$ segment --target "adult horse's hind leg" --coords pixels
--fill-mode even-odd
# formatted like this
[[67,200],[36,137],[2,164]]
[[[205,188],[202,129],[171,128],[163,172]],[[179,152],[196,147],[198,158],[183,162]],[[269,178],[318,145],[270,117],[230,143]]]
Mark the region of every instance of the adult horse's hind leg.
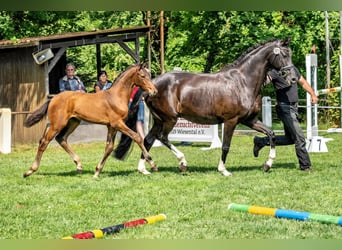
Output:
[[76,165],[76,168],[77,172],[82,173],[82,165],[79,157],[71,148],[67,142],[67,139],[72,132],[77,128],[81,121],[77,119],[71,118],[68,122],[66,126],[58,133],[55,139],[64,150],[71,156],[73,160]]
[[42,156],[48,145],[55,136],[57,132],[47,127],[46,127],[44,131],[43,135],[39,142],[38,148],[35,160],[29,170],[24,173],[23,177],[25,177],[25,178],[29,176],[33,173],[38,170]]
[[108,129],[106,143],[105,152],[103,157],[98,164],[95,170],[94,178],[98,178],[99,175],[103,168],[106,161],[106,160],[113,150],[114,148],[114,144],[115,136],[117,132],[116,130],[109,126],[107,126]]

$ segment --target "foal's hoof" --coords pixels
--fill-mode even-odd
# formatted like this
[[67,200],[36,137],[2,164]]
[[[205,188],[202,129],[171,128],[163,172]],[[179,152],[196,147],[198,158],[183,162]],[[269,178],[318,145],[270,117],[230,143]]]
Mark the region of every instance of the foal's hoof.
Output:
[[269,166],[269,165],[265,163],[263,166],[264,172],[268,172],[271,168],[271,166]]
[[32,170],[29,170],[23,174],[23,177],[26,178],[30,176],[33,172]]
[[78,174],[82,174],[82,169],[76,169],[76,171]]
[[158,167],[157,166],[153,166],[152,168],[151,166],[151,171],[154,172],[158,172]]

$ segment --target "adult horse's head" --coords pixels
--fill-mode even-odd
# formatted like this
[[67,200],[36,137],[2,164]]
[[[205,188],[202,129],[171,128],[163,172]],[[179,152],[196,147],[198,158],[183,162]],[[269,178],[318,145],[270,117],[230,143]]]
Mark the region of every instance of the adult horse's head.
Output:
[[282,76],[289,84],[294,83],[298,80],[300,75],[299,74],[295,66],[293,65],[292,60],[292,54],[291,50],[288,46],[290,42],[290,39],[286,39],[284,40],[278,40],[274,42],[273,50],[268,60],[269,66],[274,69],[278,70],[280,76]]
[[135,85],[140,87],[144,90],[148,92],[148,94],[153,96],[154,95],[158,92],[156,88],[152,82],[150,72],[146,66],[146,63],[142,63],[136,67],[136,73],[134,79],[134,83]]

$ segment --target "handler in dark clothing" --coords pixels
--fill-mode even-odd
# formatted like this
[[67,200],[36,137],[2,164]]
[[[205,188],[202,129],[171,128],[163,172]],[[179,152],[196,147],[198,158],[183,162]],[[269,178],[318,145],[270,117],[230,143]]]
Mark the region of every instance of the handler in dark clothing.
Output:
[[[283,145],[290,145],[294,143],[300,170],[307,171],[311,171],[311,163],[309,155],[306,149],[306,141],[298,120],[298,108],[297,104],[298,100],[298,83],[288,84],[285,80],[275,69],[269,71],[266,78],[266,84],[272,82],[276,91],[276,111],[279,118],[282,122],[284,127],[285,135],[275,137],[275,142],[276,146]],[[310,85],[306,80],[299,72],[297,68],[296,69],[298,76],[298,82],[302,86],[305,91],[311,95],[311,102],[316,104],[319,100]],[[253,153],[255,157],[258,157],[259,152],[265,145],[270,145],[268,136],[263,138],[255,136],[254,139],[254,144]],[[269,169],[265,169],[267,172]]]

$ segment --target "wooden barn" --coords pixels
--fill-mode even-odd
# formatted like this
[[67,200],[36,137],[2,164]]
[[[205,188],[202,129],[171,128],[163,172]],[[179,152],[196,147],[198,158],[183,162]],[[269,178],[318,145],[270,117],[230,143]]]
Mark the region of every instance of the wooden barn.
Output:
[[[101,69],[101,55],[100,51],[102,43],[118,43],[136,62],[140,62],[140,55],[139,38],[147,38],[147,34],[150,30],[150,26],[140,26],[138,27],[103,30],[99,30],[87,32],[78,32],[39,37],[25,38],[18,41],[4,40],[0,40],[0,109],[8,107],[11,111],[11,140],[12,144],[22,144],[37,143],[40,138],[47,123],[46,119],[31,128],[24,128],[23,123],[29,112],[34,110],[44,103],[47,99],[58,93],[58,79],[63,76],[66,63],[66,52],[69,47],[92,45],[96,45],[97,69]],[[127,44],[128,42],[133,43],[136,48],[132,50]],[[41,58],[52,54],[51,58],[45,61]]]

